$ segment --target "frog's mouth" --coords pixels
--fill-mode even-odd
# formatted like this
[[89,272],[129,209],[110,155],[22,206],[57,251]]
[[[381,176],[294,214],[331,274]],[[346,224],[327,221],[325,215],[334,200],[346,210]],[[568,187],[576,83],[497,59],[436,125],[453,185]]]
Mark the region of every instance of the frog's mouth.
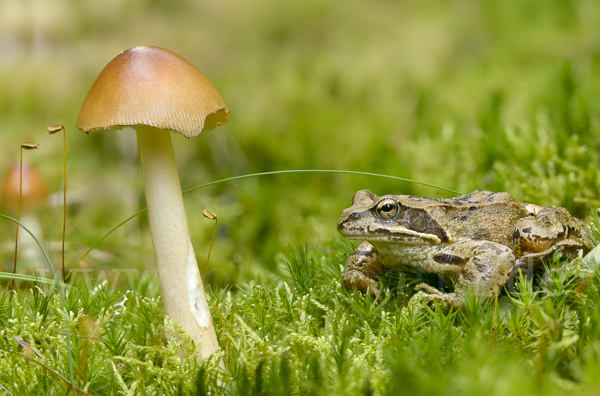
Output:
[[368,207],[362,211],[354,205],[353,207],[346,209],[342,212],[338,221],[337,228],[338,232],[343,236],[349,239],[355,239],[387,243],[396,243],[410,245],[429,244],[434,245],[438,245],[442,243],[439,235],[423,232],[421,232],[402,226],[394,220],[388,221],[384,221],[380,219],[376,219]]
[[380,224],[370,224],[363,228],[350,228],[341,223],[337,225],[339,233],[344,237],[350,239],[357,239],[378,242],[404,243],[407,244],[422,244],[424,240],[428,243],[436,245],[441,244],[441,240],[437,235],[419,232],[404,228],[391,229],[382,227]]

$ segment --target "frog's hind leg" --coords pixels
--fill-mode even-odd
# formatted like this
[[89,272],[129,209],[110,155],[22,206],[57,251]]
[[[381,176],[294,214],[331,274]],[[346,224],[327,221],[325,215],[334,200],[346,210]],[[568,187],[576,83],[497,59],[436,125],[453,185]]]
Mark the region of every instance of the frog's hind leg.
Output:
[[590,251],[583,243],[578,240],[572,238],[558,242],[554,245],[540,252],[532,252],[524,253],[517,261],[516,266],[519,268],[529,268],[538,271],[544,270],[544,263],[551,263],[554,255],[558,249],[561,251],[563,257],[571,258],[572,259],[578,257],[580,250],[583,251],[584,256]]
[[347,261],[343,273],[343,279],[346,285],[350,289],[355,288],[363,292],[369,290],[372,295],[378,294],[377,282],[372,278],[380,271],[380,264],[374,247],[368,241],[363,241],[350,256]]
[[587,248],[580,240],[585,237],[585,229],[581,221],[571,216],[565,208],[551,206],[542,208],[531,204],[535,209],[529,209],[532,215],[521,219],[516,223],[513,235],[513,249],[519,258],[519,266],[527,262],[531,262],[540,264],[542,260],[548,261],[557,250],[561,250],[565,257],[576,258],[581,250],[587,253]]
[[464,295],[471,292],[481,297],[490,298],[498,294],[507,282],[514,267],[516,259],[512,250],[502,244],[486,241],[466,241],[452,246],[444,252],[442,257],[447,260],[454,257],[456,262],[464,260],[464,266],[457,279],[454,293],[443,293],[425,284],[420,284],[415,287],[416,290],[424,290],[430,294],[420,295],[424,298],[437,301],[445,305],[451,305],[457,308],[461,307]]

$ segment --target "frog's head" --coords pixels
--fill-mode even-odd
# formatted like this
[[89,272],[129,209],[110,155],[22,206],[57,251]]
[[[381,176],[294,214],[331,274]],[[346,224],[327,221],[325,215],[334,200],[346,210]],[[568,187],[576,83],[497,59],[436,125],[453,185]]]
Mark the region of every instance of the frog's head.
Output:
[[401,243],[411,245],[427,244],[436,245],[450,242],[451,237],[430,215],[426,208],[409,205],[412,197],[387,195],[379,197],[368,190],[361,190],[356,193],[352,201],[352,206],[344,210],[339,217],[337,228],[341,235],[350,239],[356,239],[367,240],[371,242],[382,242]]

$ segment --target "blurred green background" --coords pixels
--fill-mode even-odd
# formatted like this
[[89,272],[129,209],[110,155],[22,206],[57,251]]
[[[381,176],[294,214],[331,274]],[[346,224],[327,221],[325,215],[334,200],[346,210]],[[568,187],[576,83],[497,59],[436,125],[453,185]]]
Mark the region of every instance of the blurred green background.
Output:
[[[599,154],[598,97],[600,82],[600,3],[594,0],[386,1],[311,0],[288,2],[271,0],[175,1],[141,0],[0,0],[0,175],[19,160],[19,145],[25,141],[39,141],[39,150],[24,153],[26,162],[37,166],[56,195],[62,179],[62,138],[58,135],[49,136],[45,127],[58,123],[66,125],[69,169],[68,183],[67,266],[72,267],[89,247],[115,225],[145,205],[136,145],[133,131],[82,133],[74,127],[76,116],[89,88],[102,68],[121,51],[139,45],[153,45],[171,49],[198,67],[220,91],[231,111],[231,122],[190,141],[179,135],[173,137],[183,189],[239,174],[287,169],[339,169],[381,173],[410,178],[467,193],[478,188],[511,192],[517,199],[544,205],[562,205],[583,219],[599,201]],[[220,219],[207,282],[219,286],[270,276],[278,269],[278,254],[303,241],[323,246],[336,238],[336,219],[358,189],[368,188],[380,195],[387,193],[447,197],[445,192],[413,184],[361,176],[316,174],[284,175],[240,180],[184,194],[192,237],[201,268],[205,259],[215,223],[202,217],[202,209],[211,209]],[[134,268],[151,270],[154,266],[147,220],[143,215],[107,238],[80,266],[86,269]],[[0,224],[0,264],[12,268],[14,225],[4,219]],[[51,204],[37,211],[46,245],[56,214]],[[52,237],[52,257],[56,265],[60,262],[61,215],[59,210]],[[20,267],[31,265],[23,257]],[[16,215],[5,207],[1,212]]]

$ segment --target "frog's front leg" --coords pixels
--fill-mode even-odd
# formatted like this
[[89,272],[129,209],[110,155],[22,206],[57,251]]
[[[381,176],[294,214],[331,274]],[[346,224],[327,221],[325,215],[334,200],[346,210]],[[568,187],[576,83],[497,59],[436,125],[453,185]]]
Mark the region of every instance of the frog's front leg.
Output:
[[511,249],[501,244],[487,241],[464,241],[452,245],[443,251],[434,255],[433,259],[436,263],[451,266],[463,266],[457,277],[454,293],[444,293],[426,284],[418,284],[414,290],[423,290],[431,294],[420,294],[421,298],[437,301],[445,305],[450,305],[457,308],[462,306],[463,295],[470,292],[485,298],[491,298],[498,294],[507,282],[514,267],[516,259]]
[[350,256],[347,261],[343,273],[343,279],[346,285],[350,289],[355,288],[366,293],[368,288],[371,294],[375,295],[379,293],[376,281],[372,278],[380,271],[381,266],[374,248],[369,242],[363,241]]

